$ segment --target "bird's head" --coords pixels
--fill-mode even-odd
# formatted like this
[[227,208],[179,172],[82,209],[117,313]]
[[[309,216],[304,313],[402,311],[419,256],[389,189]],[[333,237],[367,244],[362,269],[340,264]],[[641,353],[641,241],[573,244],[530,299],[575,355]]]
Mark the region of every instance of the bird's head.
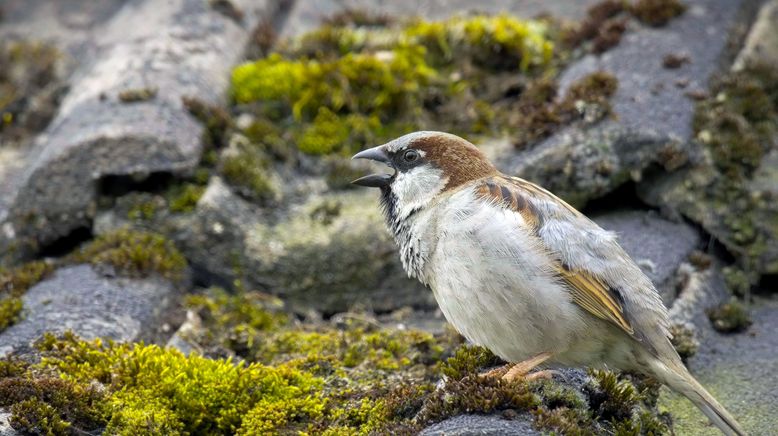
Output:
[[352,183],[363,186],[380,188],[385,197],[392,197],[391,201],[396,202],[397,218],[403,219],[412,212],[424,207],[441,194],[471,181],[496,173],[496,169],[473,144],[457,136],[447,133],[431,131],[421,131],[402,136],[386,144],[368,149],[356,154],[352,159],[368,159],[384,163],[394,170],[393,174],[372,174],[356,180]]

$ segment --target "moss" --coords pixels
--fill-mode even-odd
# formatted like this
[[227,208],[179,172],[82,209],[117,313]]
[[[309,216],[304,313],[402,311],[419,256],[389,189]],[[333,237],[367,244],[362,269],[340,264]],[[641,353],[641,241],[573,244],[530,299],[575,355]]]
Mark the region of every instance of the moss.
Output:
[[147,101],[152,99],[156,97],[158,89],[154,87],[145,87],[141,88],[128,89],[120,92],[118,95],[119,100],[124,103],[129,103]]
[[618,44],[622,34],[626,29],[626,21],[620,17],[626,9],[624,1],[612,0],[605,0],[588,8],[586,17],[576,26],[565,31],[562,38],[565,44],[572,47],[577,47],[588,41],[592,41],[592,52],[601,53]]
[[753,284],[755,284],[756,278],[752,275],[735,266],[727,266],[722,269],[722,271],[727,287],[734,295],[742,297],[747,295]]
[[6,144],[28,138],[32,134],[43,129],[54,115],[57,107],[64,93],[65,59],[62,53],[52,45],[40,42],[14,41],[4,41],[0,46],[0,136]]
[[641,21],[651,26],[658,27],[664,25],[674,18],[682,14],[686,10],[686,6],[678,0],[638,0],[629,8],[632,14]]
[[206,187],[198,184],[188,183],[183,183],[185,184],[175,186],[170,190],[168,202],[170,211],[178,213],[184,213],[193,211],[205,191]]
[[479,346],[462,346],[457,349],[454,355],[441,364],[441,373],[451,379],[458,380],[470,375],[477,374],[479,370],[491,366],[497,365],[501,360],[487,349]]
[[10,423],[17,430],[34,434],[75,434],[94,431],[105,425],[102,406],[104,398],[101,392],[93,386],[81,385],[44,374],[34,379],[30,373],[0,379],[0,406],[9,407],[11,412]]
[[238,193],[245,197],[262,202],[270,201],[276,197],[277,192],[269,177],[269,171],[270,165],[267,157],[261,150],[257,150],[254,145],[241,143],[236,149],[222,155],[220,161],[219,168],[220,172],[228,183],[237,189]]
[[694,330],[684,325],[675,324],[671,326],[670,331],[672,337],[671,341],[676,350],[681,358],[685,361],[696,353],[699,347],[699,341],[695,338]]
[[159,205],[154,198],[148,198],[134,203],[127,212],[127,218],[134,221],[138,220],[141,221],[148,221],[153,219],[159,210]]
[[746,330],[752,323],[749,313],[743,304],[733,298],[731,301],[708,311],[708,316],[711,321],[713,326],[717,331],[725,333],[741,332]]
[[[490,106],[497,100],[479,101],[474,99],[482,85],[483,76],[502,71],[531,74],[549,67],[554,54],[547,23],[539,21],[523,21],[506,15],[492,16],[479,15],[440,22],[415,21],[391,28],[380,26],[359,29],[345,17],[292,41],[281,44],[280,52],[237,67],[232,72],[232,97],[242,108],[250,105],[259,120],[267,120],[291,133],[291,140],[302,152],[310,154],[351,154],[365,145],[379,143],[401,134],[428,126],[455,131],[492,132],[509,126]],[[458,110],[458,119],[452,120],[448,113],[462,107],[474,108],[466,113]]]
[[515,147],[523,147],[547,137],[560,126],[577,121],[588,123],[594,123],[606,117],[612,113],[612,108],[608,99],[615,94],[619,83],[615,77],[605,72],[595,72],[580,79],[571,85],[564,98],[558,101],[553,100],[556,93],[556,83],[547,79],[543,79],[531,84],[522,96],[519,105],[525,116],[517,120],[520,128],[514,138]]
[[172,280],[182,280],[186,264],[186,260],[173,244],[162,236],[154,233],[125,229],[120,229],[107,234],[102,235],[70,255],[70,262],[89,263],[96,265],[110,265],[122,274],[133,277],[144,277],[155,273]]
[[17,297],[6,298],[0,299],[0,333],[6,329],[20,320],[23,304],[21,299]]

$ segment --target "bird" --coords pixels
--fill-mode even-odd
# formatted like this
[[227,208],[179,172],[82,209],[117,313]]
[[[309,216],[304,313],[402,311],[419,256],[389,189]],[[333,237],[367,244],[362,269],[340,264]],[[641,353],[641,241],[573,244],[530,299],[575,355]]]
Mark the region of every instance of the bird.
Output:
[[380,188],[380,204],[389,230],[399,249],[400,259],[406,273],[430,288],[445,318],[467,341],[485,347],[511,365],[500,371],[503,379],[546,377],[546,372],[528,373],[542,363],[568,367],[595,366],[641,373],[652,377],[691,400],[723,434],[741,436],[746,434],[734,417],[691,375],[672,345],[668,312],[653,284],[617,242],[616,234],[605,230],[569,204],[535,183],[501,173],[475,145],[456,135],[434,131],[419,131],[402,136],[385,144],[358,152],[352,159],[366,159],[386,164],[394,171],[367,175],[351,182],[359,186]]

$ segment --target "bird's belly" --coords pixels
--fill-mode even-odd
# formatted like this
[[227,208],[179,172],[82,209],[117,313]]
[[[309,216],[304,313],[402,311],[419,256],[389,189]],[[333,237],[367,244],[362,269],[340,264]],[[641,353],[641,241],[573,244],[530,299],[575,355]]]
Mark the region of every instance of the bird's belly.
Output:
[[572,300],[568,290],[548,272],[548,262],[543,253],[492,249],[483,247],[482,239],[461,235],[442,240],[438,245],[429,284],[446,319],[464,336],[473,343],[484,346],[506,361],[520,361],[543,352],[551,352],[556,363],[567,365],[578,365],[597,360],[597,355],[603,353],[603,338],[598,331],[603,325],[585,314]]

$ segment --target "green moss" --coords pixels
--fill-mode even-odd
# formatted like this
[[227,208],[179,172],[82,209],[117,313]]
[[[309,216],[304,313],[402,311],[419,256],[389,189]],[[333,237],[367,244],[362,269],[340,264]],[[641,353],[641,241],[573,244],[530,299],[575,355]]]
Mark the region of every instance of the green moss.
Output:
[[461,346],[456,350],[454,355],[441,364],[441,373],[451,379],[458,380],[470,375],[477,374],[479,370],[499,364],[501,360],[487,349],[479,346]]
[[159,204],[152,198],[147,198],[133,204],[127,212],[127,218],[134,221],[137,220],[144,221],[148,221],[153,219],[159,210]]
[[671,326],[670,331],[672,337],[671,341],[679,355],[684,361],[695,354],[699,347],[699,342],[696,338],[693,330],[683,325],[675,324]]
[[238,192],[245,197],[262,202],[273,200],[277,196],[277,191],[269,177],[270,165],[267,157],[262,150],[256,149],[254,145],[241,143],[236,150],[222,154],[219,167],[221,173],[229,184],[237,188]]
[[[506,15],[492,16],[479,15],[466,18],[459,17],[440,22],[414,21],[390,29],[382,26],[357,29],[355,24],[328,24],[298,39],[281,44],[281,52],[234,68],[232,79],[232,98],[240,105],[250,104],[259,119],[268,120],[292,133],[292,140],[302,152],[310,154],[350,154],[368,144],[374,144],[427,125],[454,131],[491,132],[508,126],[491,106],[498,98],[488,101],[475,100],[485,75],[501,72],[536,74],[550,67],[554,53],[547,22],[520,20]],[[472,107],[472,111],[460,112],[456,120],[446,114],[455,108]]]
[[4,330],[15,323],[20,319],[23,307],[22,301],[20,297],[31,287],[38,283],[50,275],[54,268],[54,264],[44,261],[32,261],[17,267],[9,269],[0,268],[0,333]]
[[155,273],[172,280],[179,280],[183,278],[183,274],[186,267],[186,260],[170,241],[158,234],[127,229],[121,229],[110,233],[100,236],[77,251],[71,254],[69,258],[70,262],[87,263],[98,265],[105,264],[113,267],[121,274],[136,277],[143,277]]
[[743,304],[737,300],[733,299],[730,301],[708,311],[708,315],[714,328],[718,331],[726,333],[739,332],[745,331],[752,323],[749,313]]
[[663,26],[672,19],[680,15],[686,10],[686,6],[678,0],[637,0],[630,8],[631,13],[637,18],[647,24],[656,27]]
[[193,211],[205,191],[206,187],[198,184],[190,183],[186,183],[174,186],[169,193],[168,203],[170,211],[178,213],[184,213]]
[[57,48],[50,44],[39,42],[17,41],[6,40],[0,44],[0,138],[7,144],[26,139],[32,134],[43,129],[54,115],[64,92],[64,56]]
[[21,299],[17,297],[10,297],[6,298],[0,299],[0,333],[6,329],[20,320],[23,304]]
[[26,373],[0,379],[0,406],[9,407],[11,412],[10,422],[15,429],[34,434],[73,434],[94,431],[104,425],[103,404],[104,398],[101,392],[94,386],[82,385],[47,375],[40,375],[34,378],[32,373]]
[[154,87],[143,87],[145,88],[126,89],[128,90],[121,91],[118,95],[119,100],[124,103],[128,103],[139,102],[150,100],[156,97],[158,89]]

